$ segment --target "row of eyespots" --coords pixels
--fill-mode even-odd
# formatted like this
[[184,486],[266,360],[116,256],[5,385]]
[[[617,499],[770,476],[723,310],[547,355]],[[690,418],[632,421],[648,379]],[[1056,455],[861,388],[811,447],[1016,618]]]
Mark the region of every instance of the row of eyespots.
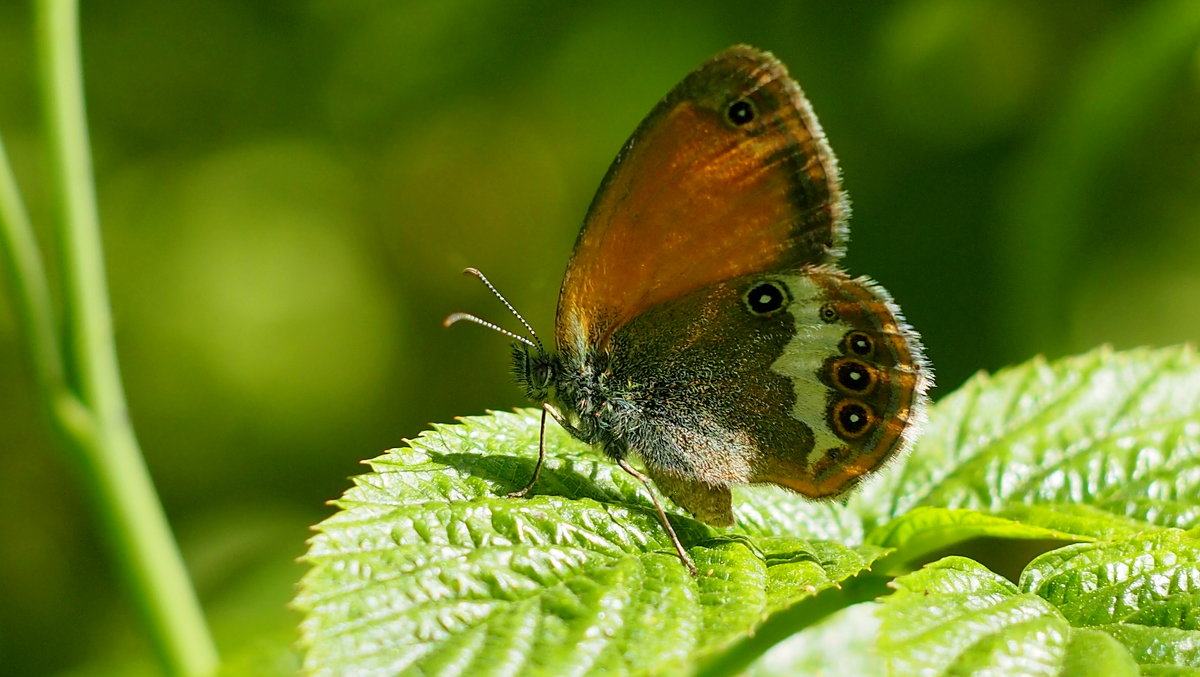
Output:
[[[857,398],[867,394],[875,388],[879,380],[877,369],[860,358],[872,358],[875,352],[875,341],[870,334],[856,329],[846,333],[840,342],[841,353],[849,356],[833,359],[826,363],[828,381],[843,392],[851,396],[836,401],[830,409],[829,416],[831,427],[841,439],[857,439],[866,434],[876,423],[877,417],[871,407]],[[822,307],[822,320],[829,315],[837,316],[836,309],[829,303]]]
[[[791,292],[785,284],[777,280],[768,279],[759,282],[743,294],[743,301],[752,313],[762,316],[770,316],[786,307],[792,302]],[[857,330],[853,330],[844,335],[840,346],[843,353],[868,358],[875,354],[875,342],[870,334]],[[833,323],[840,320],[840,314],[835,303],[826,303],[820,307],[818,312],[820,319],[826,323]]]
[[825,365],[827,381],[843,392],[849,395],[864,395],[872,391],[880,380],[878,368],[867,361],[875,354],[875,341],[869,333],[857,330],[852,330],[844,335],[839,343],[841,351],[845,356],[828,360]]

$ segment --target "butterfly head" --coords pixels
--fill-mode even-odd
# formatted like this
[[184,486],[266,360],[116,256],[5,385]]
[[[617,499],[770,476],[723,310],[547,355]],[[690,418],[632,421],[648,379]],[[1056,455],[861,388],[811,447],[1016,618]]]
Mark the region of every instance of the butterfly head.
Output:
[[473,322],[514,339],[512,346],[513,356],[512,368],[517,381],[522,386],[530,399],[540,403],[548,400],[552,394],[553,385],[560,370],[558,358],[546,351],[536,333],[524,318],[490,282],[481,272],[473,268],[468,268],[463,272],[477,278],[492,292],[528,331],[528,337],[507,330],[493,323],[469,313],[455,313],[446,318],[443,324],[447,327],[461,321]]
[[548,353],[539,346],[531,346],[515,341],[512,345],[512,367],[515,378],[529,399],[539,403],[548,401],[551,397],[559,367],[559,362],[554,355]]

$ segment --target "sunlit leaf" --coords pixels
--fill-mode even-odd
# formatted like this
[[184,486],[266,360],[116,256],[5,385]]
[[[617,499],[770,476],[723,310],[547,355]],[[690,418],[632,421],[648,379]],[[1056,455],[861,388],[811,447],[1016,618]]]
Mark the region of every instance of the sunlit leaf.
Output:
[[903,467],[856,498],[852,505],[873,521],[882,522],[921,506],[971,509],[1025,520],[1035,516],[1041,526],[1102,537],[1152,525],[1188,528],[1200,523],[1200,364],[1190,347],[1117,353],[1104,349],[1052,363],[1039,360],[974,379],[936,405],[924,435]]
[[701,573],[694,579],[679,561],[640,486],[611,463],[585,451],[559,431],[549,431],[549,443],[556,451],[531,499],[505,498],[530,474],[536,446],[536,420],[526,412],[465,420],[459,425],[441,427],[371,462],[374,472],[359,477],[338,504],[342,510],[319,526],[306,559],[312,566],[296,603],[308,615],[302,627],[307,670],[316,674],[393,674],[407,669],[424,674],[557,674],[611,671],[636,674],[686,673],[688,667],[749,634],[770,616],[862,572],[883,550],[781,536],[725,535],[688,519],[676,518],[675,525]]
[[[1083,674],[1102,657],[1120,673],[1135,666],[1190,667],[1187,649],[1191,634],[1191,539],[1164,528],[1192,522],[1197,513],[1200,368],[1189,349],[1114,353],[1104,350],[1050,364],[1040,360],[975,380],[933,408],[928,433],[904,464],[845,504],[811,502],[783,491],[751,487],[736,493],[737,526],[721,531],[675,513],[670,518],[701,573],[693,579],[677,559],[642,485],[555,425],[546,428],[547,464],[532,496],[520,500],[505,497],[528,480],[536,463],[539,417],[535,410],[473,418],[435,429],[371,462],[371,467],[337,503],[340,511],[320,525],[305,559],[312,565],[295,604],[307,615],[301,630],[307,670],[315,674],[549,674],[604,672],[631,674],[734,674],[773,644],[799,631],[790,665],[810,665],[815,656],[804,629],[860,600],[859,577],[897,572],[962,541],[981,537],[1078,544],[1051,551],[1028,570],[1020,588],[968,558],[950,558],[897,579],[898,594],[886,600],[866,640],[897,674]],[[1109,568],[1135,570],[1149,557],[1159,564],[1156,574],[1098,592],[1087,587]],[[1132,599],[1142,600],[1137,618],[1096,612]],[[1170,556],[1187,561],[1168,572]],[[859,661],[869,671],[882,663]]]
[[1036,559],[1021,577],[1021,588],[1053,603],[1071,624],[1105,631],[1126,647],[1143,669],[1200,670],[1200,543],[1198,531],[1156,530],[1140,536],[1114,542],[1079,544],[1055,550]]
[[1066,618],[1053,604],[1034,594],[1021,592],[1015,585],[971,560],[956,557],[944,559],[896,580],[897,593],[885,599],[879,615],[882,620],[878,644],[894,675],[1055,675],[1082,674],[1098,647],[1108,657],[1103,675],[1138,675],[1135,663],[1117,646],[1092,632],[1077,635]]

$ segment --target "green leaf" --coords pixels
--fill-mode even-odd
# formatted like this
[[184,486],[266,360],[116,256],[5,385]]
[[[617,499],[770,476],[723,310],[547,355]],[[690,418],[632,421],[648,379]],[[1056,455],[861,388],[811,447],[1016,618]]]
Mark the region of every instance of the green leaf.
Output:
[[864,603],[847,607],[816,624],[802,633],[796,634],[771,649],[746,672],[747,677],[791,677],[795,675],[853,675],[857,677],[882,676],[886,674],[886,665],[876,651],[875,640],[880,624],[877,614],[878,604]]
[[[460,425],[442,426],[371,462],[374,472],[355,478],[355,485],[336,505],[342,510],[318,526],[306,559],[311,565],[295,604],[307,615],[302,627],[306,671],[318,674],[559,674],[609,671],[624,674],[676,674],[746,638],[778,612],[785,612],[860,573],[885,552],[879,548],[789,537],[724,533],[677,515],[672,521],[702,574],[694,579],[677,559],[644,491],[635,480],[554,428],[547,429],[547,445],[553,452],[531,499],[509,499],[504,495],[526,482],[536,457],[537,426],[532,412],[466,419]],[[817,620],[826,610],[792,627]]]
[[[1077,674],[1138,675],[1137,667],[1121,647],[1090,630],[1079,633],[1053,604],[1032,593],[1022,593],[1014,584],[967,558],[949,557],[896,580],[897,593],[885,599],[878,614],[882,620],[878,643],[891,674],[964,675],[1064,675]],[[1106,659],[1103,672],[1085,672],[1100,654]]]
[[1092,677],[1096,675],[1133,675],[1144,674],[1126,648],[1111,635],[1102,631],[1086,628],[1072,628],[1065,662],[1060,674],[1066,677]]
[[[920,507],[874,530],[870,535],[869,543],[894,550],[876,568],[883,571],[896,570],[928,553],[943,549],[953,544],[973,538],[985,537],[1017,539],[1074,540],[1092,540],[1085,534],[1040,526],[1036,521],[1025,521],[985,514],[974,510]],[[1045,522],[1054,522],[1051,514],[1041,514]]]
[[968,559],[951,557],[895,580],[899,592],[883,601],[879,642],[883,655],[895,673],[972,674],[995,669],[1001,674],[1052,675],[1187,674],[1200,671],[1200,545],[1199,533],[1176,530],[1158,530],[1114,542],[1073,544],[1035,558],[1017,586]]
[[[950,558],[896,580],[899,592],[878,608],[879,627],[861,627],[894,674],[1085,674],[1099,664],[1118,674],[1196,670],[1191,647],[1199,644],[1189,588],[1195,567],[1191,537],[1167,528],[1200,523],[1200,366],[1188,348],[1115,354],[1105,349],[1050,365],[1041,360],[974,380],[933,408],[927,433],[908,459],[846,503],[810,501],[773,488],[739,488],[734,501],[739,526],[721,531],[672,513],[671,520],[702,574],[693,579],[677,560],[642,485],[554,424],[546,428],[547,464],[532,498],[505,498],[530,478],[538,452],[538,411],[498,414],[440,426],[376,460],[336,504],[340,511],[318,526],[305,561],[312,565],[295,603],[306,615],[301,631],[307,672],[318,674],[734,674],[746,670],[765,650],[794,633],[810,648],[820,621],[864,600],[880,597],[879,575],[964,540],[981,537],[1084,542],[1043,555],[1026,571],[1021,588],[964,558]],[[1151,559],[1164,572],[1171,555],[1183,563],[1166,589],[1158,578],[1134,576]],[[1126,617],[1096,612],[1133,600],[1140,615]],[[1092,590],[1088,581],[1117,580],[1122,570],[1130,582]],[[805,649],[795,666],[825,654]]]
[[[927,429],[905,464],[853,498],[849,506],[867,522],[868,542],[904,549],[908,558],[954,538],[990,535],[1027,538],[1060,537],[1039,535],[1039,527],[1076,540],[1121,538],[1153,526],[1190,528],[1200,523],[1200,365],[1190,347],[1117,353],[1105,349],[1050,364],[1041,359],[988,376],[979,375],[933,408]],[[919,508],[940,508],[976,511],[968,521],[944,515],[933,520]],[[1029,528],[1004,527],[983,515],[1022,524]],[[936,533],[921,533],[919,520]]]
[[1196,632],[1171,628],[1149,628],[1145,626],[1116,624],[1100,628],[1126,648],[1140,666],[1143,675],[1200,675],[1200,640]]
[[1162,530],[1115,542],[1072,545],[1043,555],[1032,562],[1021,578],[1021,588],[1053,603],[1071,624],[1105,631],[1123,644],[1142,667],[1200,670],[1200,543],[1198,531]]
[[787,534],[804,538],[832,540],[849,543],[860,543],[864,541],[863,521],[857,513],[842,503],[825,501],[819,502],[808,500],[792,492],[771,486],[734,487],[734,512],[738,531],[750,535],[764,535]]

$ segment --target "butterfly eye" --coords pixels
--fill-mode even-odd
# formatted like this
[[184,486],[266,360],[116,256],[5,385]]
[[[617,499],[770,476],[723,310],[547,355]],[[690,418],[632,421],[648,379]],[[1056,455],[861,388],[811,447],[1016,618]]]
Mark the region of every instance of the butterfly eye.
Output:
[[751,312],[756,315],[769,316],[784,308],[790,301],[790,295],[786,287],[780,282],[772,280],[759,283],[752,287],[744,296],[744,301]]
[[742,126],[751,122],[757,117],[757,112],[752,102],[747,99],[738,99],[730,104],[726,110],[726,116],[728,121],[735,126]]

